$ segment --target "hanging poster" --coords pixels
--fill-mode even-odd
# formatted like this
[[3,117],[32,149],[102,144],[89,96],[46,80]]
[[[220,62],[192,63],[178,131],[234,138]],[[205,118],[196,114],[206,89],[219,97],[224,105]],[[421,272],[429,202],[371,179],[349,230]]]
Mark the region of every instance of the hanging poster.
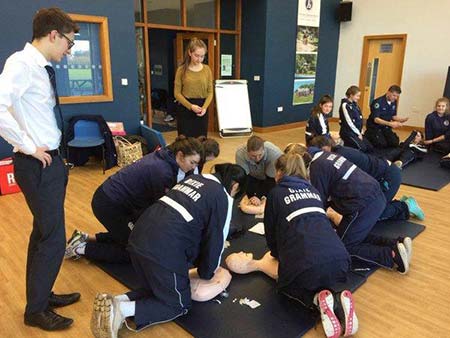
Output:
[[298,6],[297,25],[296,47],[295,70],[295,76],[293,90],[293,105],[309,103],[313,102],[318,51],[319,37],[320,11],[320,0],[299,0]]
[[228,54],[222,54],[221,57],[221,76],[232,76],[232,55]]

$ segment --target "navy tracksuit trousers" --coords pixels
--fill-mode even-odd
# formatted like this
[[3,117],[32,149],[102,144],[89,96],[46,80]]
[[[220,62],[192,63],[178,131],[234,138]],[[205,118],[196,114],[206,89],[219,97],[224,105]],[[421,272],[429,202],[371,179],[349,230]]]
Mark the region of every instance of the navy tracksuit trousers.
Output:
[[371,235],[369,234],[376,223],[380,218],[386,206],[385,196],[381,193],[363,208],[350,214],[344,215],[342,220],[338,227],[337,231],[348,251],[351,256],[388,268],[393,268],[394,262],[392,255],[392,246],[387,246],[388,240],[382,237]]

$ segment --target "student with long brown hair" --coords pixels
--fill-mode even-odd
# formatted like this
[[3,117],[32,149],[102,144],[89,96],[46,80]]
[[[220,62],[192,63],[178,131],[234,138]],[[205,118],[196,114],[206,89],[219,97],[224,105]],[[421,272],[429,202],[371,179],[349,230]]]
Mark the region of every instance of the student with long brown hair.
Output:
[[164,148],[146,155],[138,161],[118,171],[99,186],[94,194],[92,201],[92,210],[98,221],[104,226],[107,231],[91,236],[79,230],[75,230],[68,242],[65,258],[77,259],[83,256],[91,260],[102,261],[113,263],[128,263],[130,259],[126,248],[131,231],[140,215],[151,205],[164,195],[178,182],[177,175],[180,170],[185,173],[195,169],[203,156],[203,147],[197,139],[179,136],[173,143]]
[[341,104],[339,108],[340,128],[340,134],[345,146],[355,148],[363,152],[373,152],[373,147],[369,141],[364,136],[362,132],[363,124],[363,118],[361,110],[358,104],[361,94],[359,87],[352,85],[347,90],[345,94],[347,96],[341,100]]
[[207,136],[208,120],[207,109],[211,102],[213,97],[213,76],[211,70],[208,65],[202,63],[207,52],[207,48],[204,42],[196,37],[190,40],[186,50],[184,60],[182,64],[177,70],[175,78],[174,91],[175,98],[178,102],[177,121],[178,136],[182,134],[189,137]]
[[332,111],[333,107],[333,98],[328,95],[323,95],[320,99],[317,105],[314,106],[311,111],[311,115],[307,123],[305,131],[305,137],[307,145],[316,136],[322,136],[331,137],[330,132],[328,121],[328,118]]

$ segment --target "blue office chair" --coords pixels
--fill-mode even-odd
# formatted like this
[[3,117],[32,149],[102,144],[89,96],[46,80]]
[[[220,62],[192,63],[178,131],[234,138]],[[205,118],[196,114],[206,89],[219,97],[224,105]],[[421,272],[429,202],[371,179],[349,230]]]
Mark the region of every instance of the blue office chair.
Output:
[[105,172],[105,141],[104,137],[101,133],[98,123],[96,121],[80,120],[74,124],[74,138],[67,143],[67,152],[69,152],[70,147],[79,148],[85,148],[102,147],[102,159],[103,175]]
[[141,125],[141,136],[145,138],[147,142],[147,146],[150,152],[152,152],[159,147],[163,148],[164,147],[166,146],[166,142],[162,134],[158,131],[145,125]]

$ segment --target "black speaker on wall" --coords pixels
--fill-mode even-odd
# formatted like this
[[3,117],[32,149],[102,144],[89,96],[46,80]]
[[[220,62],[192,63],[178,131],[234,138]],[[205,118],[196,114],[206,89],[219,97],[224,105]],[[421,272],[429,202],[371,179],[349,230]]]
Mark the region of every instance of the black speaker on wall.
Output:
[[444,89],[444,94],[443,96],[449,99],[450,99],[450,68],[449,66],[448,70],[446,82]]
[[350,1],[343,1],[339,4],[338,11],[338,19],[340,22],[344,22],[351,21],[352,17],[352,2]]

